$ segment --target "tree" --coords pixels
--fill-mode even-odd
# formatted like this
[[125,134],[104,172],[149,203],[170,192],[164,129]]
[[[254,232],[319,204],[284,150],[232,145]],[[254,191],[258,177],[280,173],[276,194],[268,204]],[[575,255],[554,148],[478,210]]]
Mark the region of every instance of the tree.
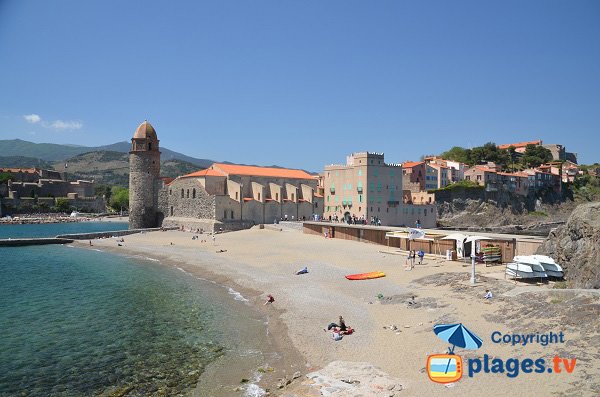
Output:
[[521,157],[521,162],[525,167],[529,168],[536,167],[547,162],[552,161],[553,157],[551,151],[547,149],[542,146],[538,145],[529,144],[527,146],[522,158]]
[[2,172],[4,173],[0,173],[0,184],[4,184],[8,182],[8,180],[12,179],[12,174],[10,173]]
[[57,198],[55,202],[55,210],[58,212],[69,212],[71,208],[70,205],[69,200],[64,198]]
[[115,186],[112,189],[110,201],[110,205],[114,210],[119,211],[128,209],[129,201],[129,189]]
[[470,158],[471,150],[463,148],[458,146],[454,146],[454,147],[440,155],[444,159],[456,161],[464,163],[471,164]]

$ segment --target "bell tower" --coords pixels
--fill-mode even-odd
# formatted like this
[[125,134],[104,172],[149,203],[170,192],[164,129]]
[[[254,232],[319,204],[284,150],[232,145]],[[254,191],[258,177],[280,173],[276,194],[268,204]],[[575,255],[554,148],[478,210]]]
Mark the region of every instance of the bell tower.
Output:
[[136,130],[131,140],[131,149],[129,153],[129,164],[130,168],[129,179],[129,229],[148,228],[157,227],[157,218],[158,196],[160,169],[160,160],[159,141],[155,130],[150,123],[144,121]]

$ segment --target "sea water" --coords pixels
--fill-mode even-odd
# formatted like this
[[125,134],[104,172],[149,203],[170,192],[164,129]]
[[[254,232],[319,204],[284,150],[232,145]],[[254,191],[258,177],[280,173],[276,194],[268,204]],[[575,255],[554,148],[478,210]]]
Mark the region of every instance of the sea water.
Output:
[[[205,367],[225,354],[252,355],[251,365],[257,365],[266,358],[260,348],[252,345],[261,341],[251,341],[240,334],[240,327],[245,328],[248,335],[260,335],[265,329],[263,317],[250,314],[244,297],[221,286],[197,278],[173,266],[168,266],[150,258],[133,257],[66,245],[0,248],[0,396],[27,395],[83,396],[107,394],[146,396],[155,394],[173,395],[194,389]],[[26,225],[30,236],[41,235],[50,230],[52,235],[72,232],[73,224],[59,225]],[[98,223],[87,223],[93,228],[77,227],[77,232],[98,231]],[[101,230],[116,229],[118,224],[103,224]],[[17,236],[0,227],[3,238]]]

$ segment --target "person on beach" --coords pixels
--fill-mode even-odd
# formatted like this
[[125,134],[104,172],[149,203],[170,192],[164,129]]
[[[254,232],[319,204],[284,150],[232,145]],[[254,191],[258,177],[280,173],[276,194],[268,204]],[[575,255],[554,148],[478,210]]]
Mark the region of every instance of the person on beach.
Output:
[[273,296],[270,294],[268,294],[267,297],[267,299],[265,303],[263,304],[265,305],[273,303],[275,301]]
[[491,291],[486,289],[486,293],[484,297],[484,299],[492,299],[493,297],[493,295]]
[[417,264],[422,265],[424,256],[425,254],[423,250],[420,250],[418,251],[419,263]]
[[212,235],[213,245],[217,244],[216,243],[216,235],[213,233]]
[[93,241],[89,240],[89,246],[93,246],[92,242]]
[[405,270],[411,270],[414,268],[415,258],[415,252],[414,250],[410,250],[406,259],[405,266]]
[[334,330],[331,332],[337,332],[343,334],[348,330],[348,329],[342,316],[339,316],[338,323],[339,324],[334,323],[330,323],[327,328],[328,329],[323,331],[327,331]]
[[308,271],[307,267],[302,268],[304,269],[299,270],[294,274],[298,275],[304,274],[308,273]]

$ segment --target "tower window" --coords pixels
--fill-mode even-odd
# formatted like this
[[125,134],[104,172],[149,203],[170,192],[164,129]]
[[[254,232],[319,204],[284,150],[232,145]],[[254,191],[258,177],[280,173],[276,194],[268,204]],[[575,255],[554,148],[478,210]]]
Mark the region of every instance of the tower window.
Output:
[[258,193],[258,201],[262,200],[261,199],[261,193]]
[[148,150],[152,150],[152,143],[148,143]]
[[173,207],[172,205],[170,208],[170,215],[173,216],[174,212]]
[[172,189],[169,189],[169,195],[172,195]]
[[234,212],[235,211],[231,210],[231,219],[234,219]]
[[274,196],[276,196],[275,200],[278,201],[279,201],[279,193],[275,193],[277,194]]
[[189,198],[189,192],[190,194],[189,189],[187,189],[186,196],[187,194],[187,198]]
[[184,190],[182,187],[181,192],[181,198],[184,198]]
[[194,187],[193,192],[193,197],[195,200],[196,196],[196,190]]

